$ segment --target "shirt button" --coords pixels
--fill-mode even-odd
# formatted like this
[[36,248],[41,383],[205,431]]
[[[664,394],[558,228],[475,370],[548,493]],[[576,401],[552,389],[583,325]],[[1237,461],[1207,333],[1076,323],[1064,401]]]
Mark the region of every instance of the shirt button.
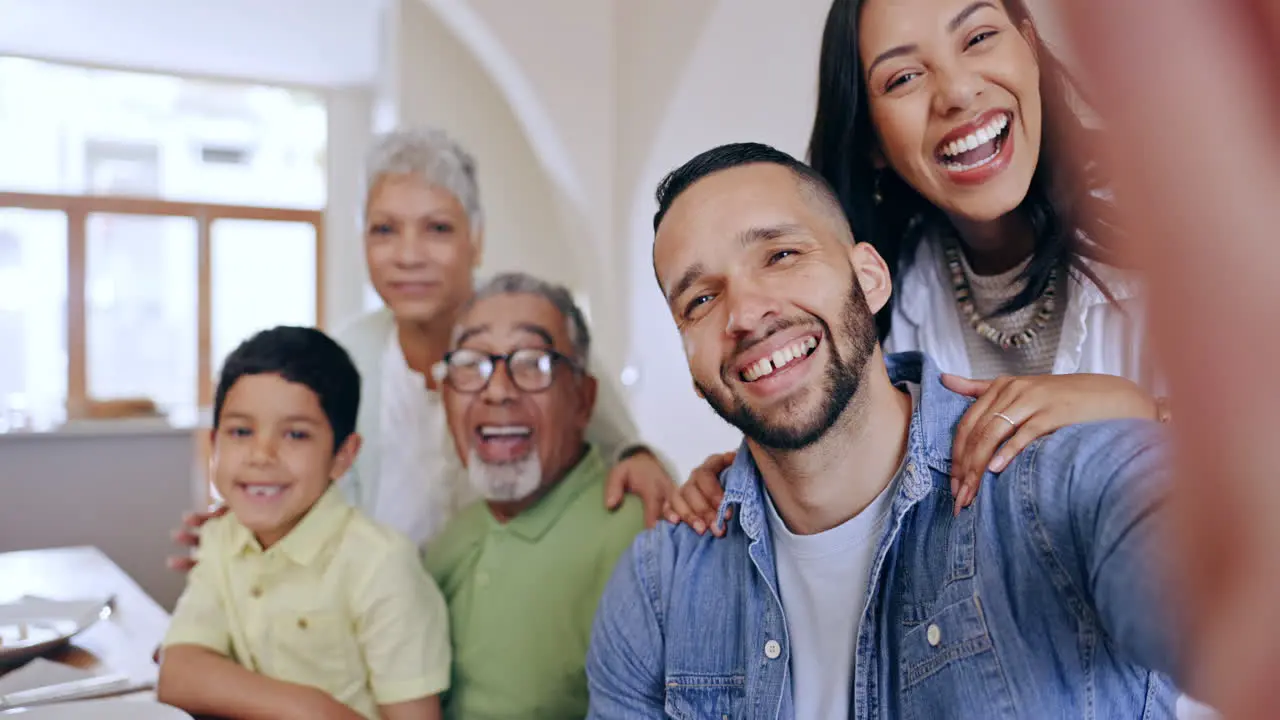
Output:
[[302,630],[306,630],[308,627],[308,623],[306,618],[299,618],[297,622],[297,627]]
[[772,659],[777,659],[781,653],[781,646],[776,640],[768,640],[764,647],[764,652],[767,658]]
[[260,586],[253,586],[250,590],[251,597],[255,598],[260,598],[262,594],[262,590]]
[[914,462],[908,462],[906,469],[908,474],[915,474],[915,467]]
[[929,645],[933,647],[937,647],[941,640],[941,631],[938,625],[934,624],[931,624],[926,631],[926,638]]

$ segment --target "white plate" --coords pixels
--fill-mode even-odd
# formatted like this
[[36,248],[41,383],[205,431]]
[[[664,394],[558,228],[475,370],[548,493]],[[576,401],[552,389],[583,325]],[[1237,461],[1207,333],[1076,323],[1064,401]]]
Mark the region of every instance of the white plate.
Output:
[[0,605],[0,665],[9,666],[39,656],[59,647],[74,636],[110,614],[110,600],[70,601],[55,601],[39,598],[25,598],[17,603]]
[[120,699],[112,699],[79,701],[27,708],[0,714],[3,720],[192,720],[192,716],[176,708],[151,701]]

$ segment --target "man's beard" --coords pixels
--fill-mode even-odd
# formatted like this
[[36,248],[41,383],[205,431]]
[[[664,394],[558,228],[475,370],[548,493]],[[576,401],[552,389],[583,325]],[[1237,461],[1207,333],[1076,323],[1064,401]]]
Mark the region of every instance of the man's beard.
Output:
[[473,448],[469,454],[467,465],[468,478],[474,488],[487,500],[497,502],[513,502],[525,499],[537,491],[541,484],[542,476],[541,462],[537,452],[531,452],[526,456],[509,462],[499,463],[489,463],[484,461]]
[[[703,396],[718,415],[761,446],[777,450],[799,450],[810,446],[822,439],[837,422],[858,391],[863,373],[877,341],[874,319],[856,278],[841,317],[842,332],[852,342],[848,358],[842,356],[837,337],[823,320],[817,320],[822,327],[830,356],[818,408],[797,417],[803,411],[792,404],[804,402],[804,396],[785,403],[773,413],[779,421],[771,422],[754,411],[733,387],[732,380],[741,378],[723,378],[728,390],[728,403],[700,384],[695,383]],[[765,338],[783,329],[800,323],[790,320],[773,327]]]

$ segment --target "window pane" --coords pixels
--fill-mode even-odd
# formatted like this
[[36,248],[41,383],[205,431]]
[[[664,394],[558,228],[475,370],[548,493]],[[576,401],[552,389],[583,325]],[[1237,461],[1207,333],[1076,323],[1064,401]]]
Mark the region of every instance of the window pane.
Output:
[[66,316],[67,224],[65,215],[59,212],[0,209],[0,349],[0,431],[30,425],[44,427],[64,420],[67,388]]
[[257,331],[280,325],[313,326],[316,322],[316,242],[314,226],[306,223],[240,220],[219,220],[212,224],[212,327],[213,372],[216,376],[225,358],[237,345]]
[[92,214],[87,224],[86,307],[88,394],[95,400],[148,397],[165,413],[188,413],[196,406],[197,303],[197,228],[193,219],[132,215]]
[[320,94],[295,89],[59,64],[22,58],[0,57],[0,176],[0,189],[60,193],[123,193],[179,200],[254,205],[320,208],[326,203],[327,108]]

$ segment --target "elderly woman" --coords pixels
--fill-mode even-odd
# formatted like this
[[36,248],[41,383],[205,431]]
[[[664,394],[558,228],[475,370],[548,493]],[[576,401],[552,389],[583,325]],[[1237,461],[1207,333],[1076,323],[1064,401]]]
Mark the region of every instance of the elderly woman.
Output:
[[[420,545],[431,539],[459,509],[476,499],[451,441],[432,368],[443,359],[457,314],[473,293],[473,272],[480,262],[483,239],[483,219],[474,161],[470,154],[438,129],[403,129],[382,136],[368,155],[364,246],[370,278],[385,307],[365,315],[336,334],[353,358],[364,380],[357,428],[365,443],[352,470],[339,484],[348,500],[380,521],[400,530]],[[603,381],[587,438],[613,464],[607,479],[606,504],[615,509],[628,491],[642,498],[647,524],[653,526],[674,484],[654,454],[636,442],[637,432],[623,402],[610,383]],[[187,515],[177,541],[188,546],[198,543],[194,531],[209,515]],[[178,569],[191,566],[185,557],[170,561]]]

